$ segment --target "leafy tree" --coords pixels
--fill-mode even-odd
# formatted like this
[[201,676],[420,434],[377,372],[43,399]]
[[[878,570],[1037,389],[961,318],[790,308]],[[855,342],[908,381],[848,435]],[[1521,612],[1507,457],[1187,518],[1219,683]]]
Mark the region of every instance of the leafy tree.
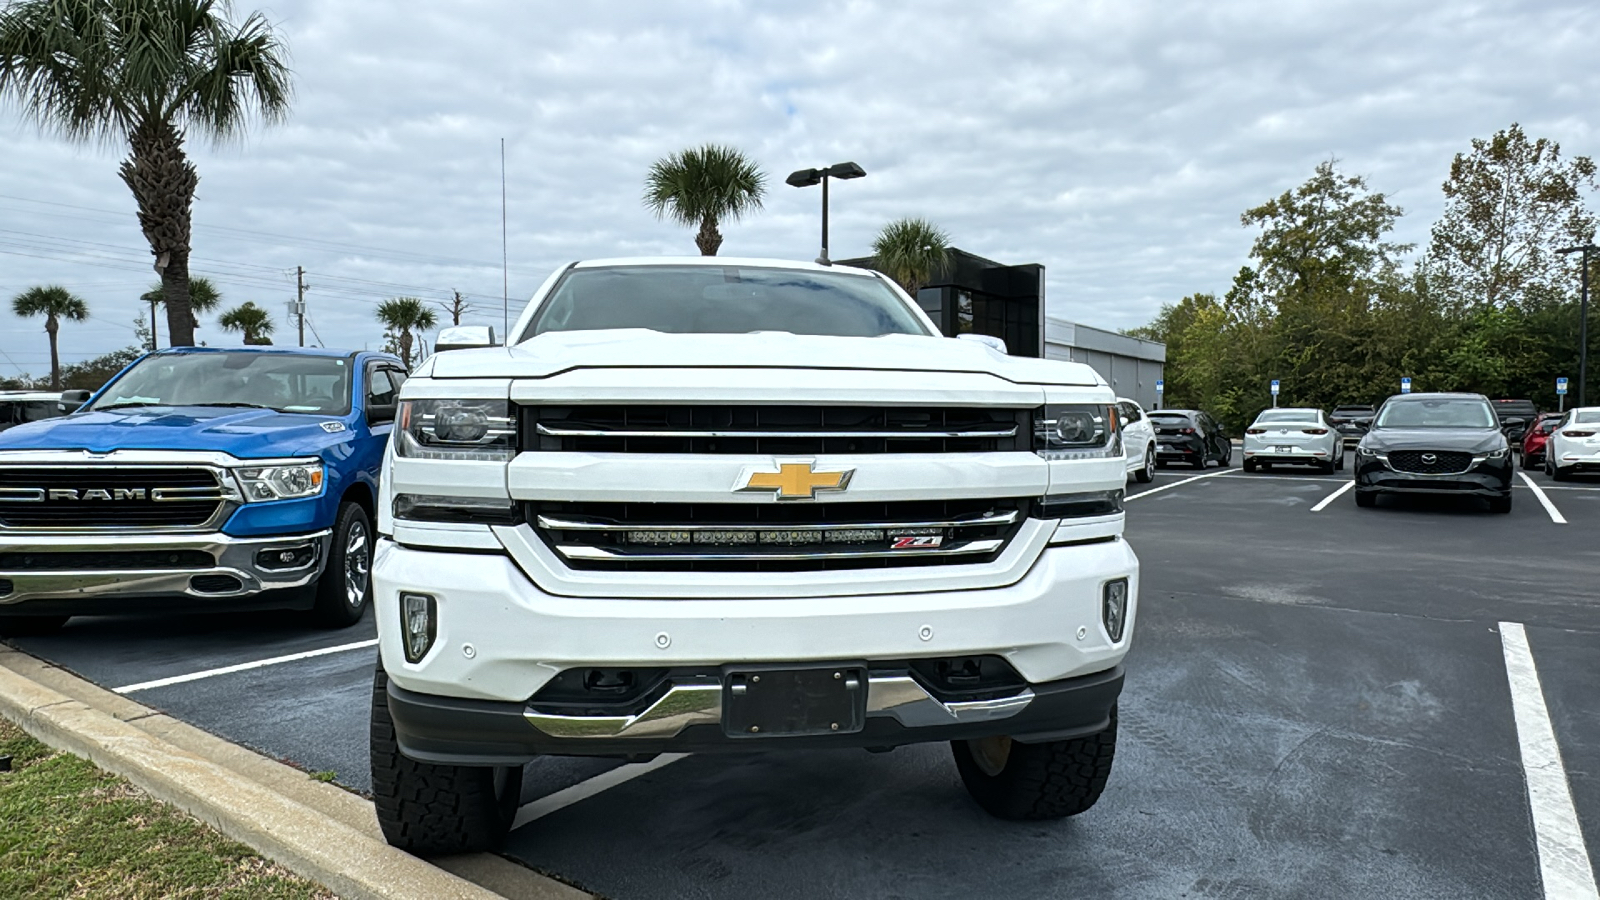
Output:
[[13,313],[22,317],[45,316],[45,332],[49,340],[51,363],[50,390],[61,390],[62,376],[58,350],[58,333],[61,320],[77,322],[85,321],[88,317],[88,309],[85,302],[62,287],[52,285],[31,288],[17,295],[12,302]]
[[266,310],[248,301],[224,313],[219,320],[220,327],[229,332],[242,332],[244,345],[271,345],[270,336],[274,329],[274,323]]
[[695,243],[703,256],[715,256],[723,241],[719,226],[722,220],[737,220],[761,207],[765,191],[765,174],[740,151],[733,147],[708,144],[669,155],[653,164],[646,177],[644,204],[660,218],[667,218],[686,226],[699,226]]
[[[220,304],[222,295],[211,280],[203,276],[193,276],[189,281],[190,328],[197,329],[200,325],[197,314],[210,312]],[[163,284],[158,283],[140,297],[140,301],[154,308],[165,304],[166,300]],[[150,339],[152,347],[156,346],[157,336],[157,326],[152,318],[150,329]]]
[[398,335],[398,351],[403,362],[409,370],[412,363],[413,332],[431,329],[437,326],[437,315],[421,299],[410,297],[399,297],[382,302],[376,310],[377,319],[388,329]]
[[0,96],[9,95],[42,130],[57,131],[76,143],[127,140],[130,152],[118,172],[135,197],[140,225],[160,272],[172,345],[194,344],[188,266],[191,243],[191,209],[199,175],[182,147],[191,130],[219,142],[241,135],[253,113],[269,124],[286,116],[292,84],[283,46],[271,25],[257,12],[235,25],[219,0],[17,0],[0,9]]
[[1455,155],[1443,189],[1446,199],[1445,212],[1433,227],[1426,262],[1428,275],[1443,300],[1457,307],[1527,305],[1570,294],[1578,279],[1554,254],[1554,250],[1566,244],[1582,244],[1594,239],[1596,218],[1584,207],[1584,193],[1598,189],[1595,163],[1584,155],[1563,161],[1558,143],[1542,138],[1532,140],[1515,124],[1488,139],[1472,139],[1470,152]]
[[920,287],[942,271],[948,259],[949,241],[948,235],[925,218],[907,217],[888,222],[879,232],[872,242],[874,267],[889,276],[914,299]]

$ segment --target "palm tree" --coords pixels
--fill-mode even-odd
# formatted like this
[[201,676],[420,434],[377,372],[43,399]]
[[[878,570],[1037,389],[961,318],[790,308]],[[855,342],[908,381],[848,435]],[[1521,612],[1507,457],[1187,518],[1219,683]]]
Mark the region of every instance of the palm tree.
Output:
[[410,297],[399,297],[382,302],[376,309],[376,316],[383,325],[398,335],[400,356],[405,366],[409,369],[411,365],[411,353],[413,342],[413,331],[421,331],[433,328],[437,325],[437,316],[421,299]]
[[703,256],[715,256],[723,241],[718,225],[722,219],[737,220],[747,213],[761,208],[765,189],[765,175],[742,152],[732,147],[707,144],[669,155],[653,164],[646,178],[644,204],[660,218],[668,218],[687,226],[699,226],[696,243]]
[[[191,328],[199,328],[198,314],[210,312],[220,304],[222,296],[210,279],[203,276],[194,276],[189,281],[189,299]],[[165,303],[164,286],[158,283],[140,297],[141,301],[151,306],[151,325],[152,351],[157,346],[157,332],[155,312],[156,307]]]
[[948,259],[949,237],[928,220],[918,217],[907,217],[887,223],[873,240],[872,247],[875,268],[888,275],[914,299],[919,289],[942,270]]
[[82,322],[88,318],[87,306],[85,302],[62,287],[52,285],[31,288],[16,296],[11,303],[15,314],[24,317],[43,315],[45,319],[45,330],[49,338],[51,362],[51,391],[61,391],[61,371],[58,349],[58,333],[60,320]]
[[191,208],[199,176],[182,147],[191,130],[218,143],[242,134],[254,114],[270,124],[287,115],[292,80],[284,61],[285,49],[270,23],[256,12],[234,25],[224,0],[15,0],[0,8],[0,97],[7,95],[43,130],[56,131],[77,144],[127,140],[130,152],[118,172],[135,197],[141,229],[149,244],[162,284],[172,345],[194,344],[188,268],[191,245]]
[[267,311],[248,301],[224,313],[219,319],[220,326],[226,331],[243,333],[243,344],[248,345],[271,345],[270,336],[274,329],[274,325]]

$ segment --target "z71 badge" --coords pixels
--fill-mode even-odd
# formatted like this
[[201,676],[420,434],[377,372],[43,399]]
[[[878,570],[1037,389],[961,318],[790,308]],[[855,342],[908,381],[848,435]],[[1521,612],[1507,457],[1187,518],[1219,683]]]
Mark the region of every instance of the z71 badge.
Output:
[[943,539],[943,535],[903,535],[899,536],[892,536],[890,540],[890,550],[918,549],[935,549],[941,547]]

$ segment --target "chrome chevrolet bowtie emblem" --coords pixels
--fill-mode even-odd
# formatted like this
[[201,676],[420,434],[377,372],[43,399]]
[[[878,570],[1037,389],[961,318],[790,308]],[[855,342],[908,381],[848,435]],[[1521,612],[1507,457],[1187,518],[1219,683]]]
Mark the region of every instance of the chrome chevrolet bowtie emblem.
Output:
[[800,500],[815,499],[818,492],[846,490],[854,469],[845,469],[837,471],[819,472],[814,469],[814,463],[781,463],[776,472],[747,469],[741,476],[735,490],[741,492],[774,492],[779,500]]

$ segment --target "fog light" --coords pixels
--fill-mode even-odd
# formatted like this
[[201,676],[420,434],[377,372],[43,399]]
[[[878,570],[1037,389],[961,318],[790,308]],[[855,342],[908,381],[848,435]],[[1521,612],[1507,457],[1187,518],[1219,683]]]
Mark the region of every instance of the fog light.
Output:
[[400,597],[402,636],[406,661],[417,664],[428,653],[436,637],[437,604],[433,595],[402,593]]
[[1105,630],[1113,643],[1120,642],[1125,629],[1129,586],[1128,580],[1124,578],[1104,583],[1102,589],[1102,616]]
[[305,544],[301,546],[265,549],[258,551],[255,557],[255,564],[258,569],[269,571],[284,571],[302,568],[310,565],[315,560],[315,544]]

